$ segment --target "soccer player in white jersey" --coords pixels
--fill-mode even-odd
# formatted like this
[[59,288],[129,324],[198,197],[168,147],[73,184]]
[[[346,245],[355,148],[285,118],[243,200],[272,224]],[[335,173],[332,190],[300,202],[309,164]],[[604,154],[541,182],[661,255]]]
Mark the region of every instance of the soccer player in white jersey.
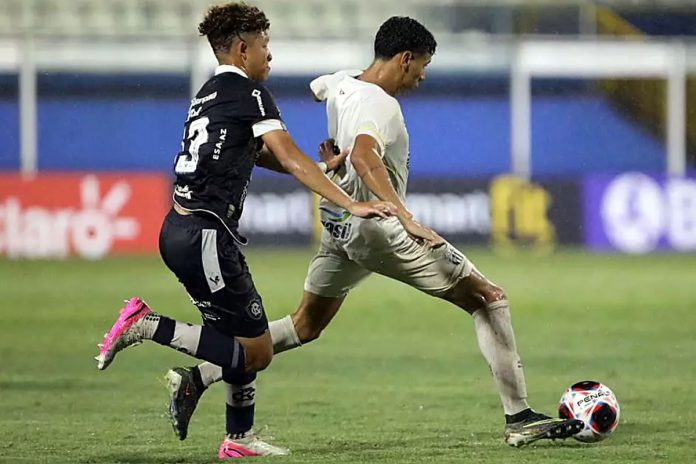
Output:
[[[405,205],[409,158],[409,137],[399,103],[395,97],[416,88],[425,77],[425,70],[435,52],[436,42],[431,33],[416,20],[405,17],[392,17],[382,24],[375,38],[373,63],[364,71],[338,73],[317,78],[310,85],[316,100],[326,101],[329,135],[342,150],[351,152],[334,180],[354,201],[381,200],[392,202],[397,208],[397,216],[381,221],[365,220],[354,216],[325,199],[320,202],[321,221],[324,227],[320,249],[309,265],[303,298],[296,313],[269,324],[275,353],[296,347],[316,339],[336,314],[349,292],[373,272],[402,281],[421,291],[459,306],[472,315],[480,350],[491,370],[505,413],[504,441],[512,446],[520,446],[541,439],[566,439],[583,429],[582,421],[550,418],[529,408],[524,376],[511,323],[509,304],[504,291],[481,274],[465,256],[433,231],[417,223]],[[220,377],[219,368],[208,363],[192,368],[176,368],[167,373],[173,387],[170,408],[173,423],[185,428],[204,389]],[[325,153],[332,147],[325,142],[319,149]]]

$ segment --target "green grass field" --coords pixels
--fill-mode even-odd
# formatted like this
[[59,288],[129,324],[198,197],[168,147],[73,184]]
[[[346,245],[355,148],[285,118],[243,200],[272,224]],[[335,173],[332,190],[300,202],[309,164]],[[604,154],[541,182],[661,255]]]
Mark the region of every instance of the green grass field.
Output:
[[[268,461],[292,463],[374,462],[581,463],[695,462],[694,435],[696,428],[693,387],[696,383],[696,256],[592,256],[569,251],[549,256],[500,257],[481,250],[469,254],[482,271],[506,289],[511,300],[520,351],[525,362],[530,401],[537,410],[554,411],[561,392],[576,380],[600,379],[614,389],[622,406],[622,421],[614,435],[600,444],[584,445],[574,441],[541,444],[524,449],[509,449],[502,441],[502,412],[487,369],[478,352],[469,315],[385,278],[372,277],[350,296],[336,320],[321,339],[306,347],[280,355],[260,378],[257,405],[257,426],[266,426],[275,443],[291,447],[293,455]],[[224,431],[223,390],[213,387],[202,400],[186,441],[177,442],[165,417],[166,394],[161,377],[170,366],[191,363],[189,357],[150,343],[122,353],[106,373],[95,369],[96,344],[112,322],[123,299],[134,294],[144,297],[155,309],[183,320],[198,321],[198,311],[188,303],[187,295],[156,257],[114,259],[101,262],[0,262],[0,462],[117,463],[216,463],[216,450]],[[248,250],[249,263],[271,319],[295,310],[311,251]]]

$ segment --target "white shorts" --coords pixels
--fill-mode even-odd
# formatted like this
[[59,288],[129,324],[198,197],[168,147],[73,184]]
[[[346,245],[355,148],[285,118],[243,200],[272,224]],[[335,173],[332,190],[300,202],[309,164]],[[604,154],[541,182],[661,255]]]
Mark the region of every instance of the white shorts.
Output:
[[406,232],[396,218],[381,220],[367,220],[351,217],[343,221],[336,217],[332,218],[322,215],[323,232],[321,247],[310,263],[304,287],[306,291],[323,297],[343,297],[361,281],[373,272],[401,281],[417,289],[433,296],[442,297],[462,279],[471,273],[473,266],[466,256],[448,243],[435,249],[416,243]]

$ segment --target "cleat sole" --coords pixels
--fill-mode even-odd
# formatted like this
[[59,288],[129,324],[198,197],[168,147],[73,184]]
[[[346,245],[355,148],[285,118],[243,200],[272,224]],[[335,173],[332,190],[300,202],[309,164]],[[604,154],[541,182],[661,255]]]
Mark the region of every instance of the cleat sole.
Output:
[[[182,376],[173,370],[169,370],[165,376],[166,387],[169,394],[170,404],[174,401],[177,393],[181,385],[182,380]],[[167,415],[170,423],[175,434],[180,440],[184,440],[187,436],[181,434],[178,428],[178,421],[172,412],[168,407],[167,411]]]
[[512,447],[519,448],[530,444],[542,439],[549,439],[553,441],[558,440],[563,440],[571,437],[580,432],[584,429],[584,423],[578,419],[569,423],[559,423],[558,425],[533,435],[520,432],[513,432],[505,435],[505,442]]

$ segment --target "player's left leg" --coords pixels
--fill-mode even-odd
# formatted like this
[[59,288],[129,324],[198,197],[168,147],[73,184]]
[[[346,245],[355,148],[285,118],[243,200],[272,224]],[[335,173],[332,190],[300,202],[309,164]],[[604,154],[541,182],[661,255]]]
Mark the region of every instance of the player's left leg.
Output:
[[[305,283],[305,290],[297,310],[292,314],[268,323],[274,354],[292,349],[317,339],[338,312],[348,292],[371,273],[352,261],[344,253],[331,247],[322,247],[310,263]],[[176,367],[171,369],[165,377],[170,394],[169,413],[176,434],[182,440],[186,438],[188,425],[203,392],[212,384],[223,380],[223,369],[213,363],[205,362],[193,367]]]
[[453,303],[472,314],[479,347],[490,368],[504,408],[506,424],[504,436],[507,444],[517,447],[528,444],[540,439],[565,439],[581,431],[584,425],[579,420],[555,419],[532,410],[527,403],[526,385],[521,361],[517,351],[515,337],[512,325],[508,300],[503,290],[483,276],[475,267],[471,272],[456,283],[442,298]]
[[502,402],[506,417],[513,416],[528,409],[526,385],[521,361],[517,351],[516,341],[512,325],[508,301],[503,290],[491,282],[472,267],[471,271],[441,297],[453,303],[470,313],[473,317],[479,348],[490,368]]
[[430,295],[447,300],[472,314],[479,347],[490,368],[503,405],[506,419],[506,442],[511,445],[518,446],[543,438],[566,438],[577,432],[575,424],[541,415],[530,409],[527,403],[526,385],[512,327],[508,302],[503,290],[485,278],[461,252],[448,243],[434,249],[414,241],[403,232],[396,235],[389,250],[371,254],[360,264],[374,272],[399,280]]
[[[345,297],[332,298],[324,297],[305,291],[299,307],[295,313],[269,323],[269,330],[275,354],[295,348],[315,340],[328,325],[338,311]],[[190,420],[204,391],[211,385],[225,379],[223,369],[219,366],[206,361],[195,366],[187,367],[174,367],[167,372],[165,379],[170,395],[170,400],[168,412],[176,434],[183,441],[186,437]],[[235,402],[230,402],[230,398],[234,399],[236,392],[230,392],[228,387],[228,403],[234,407]],[[240,387],[238,383],[236,389],[244,389],[249,387]]]

